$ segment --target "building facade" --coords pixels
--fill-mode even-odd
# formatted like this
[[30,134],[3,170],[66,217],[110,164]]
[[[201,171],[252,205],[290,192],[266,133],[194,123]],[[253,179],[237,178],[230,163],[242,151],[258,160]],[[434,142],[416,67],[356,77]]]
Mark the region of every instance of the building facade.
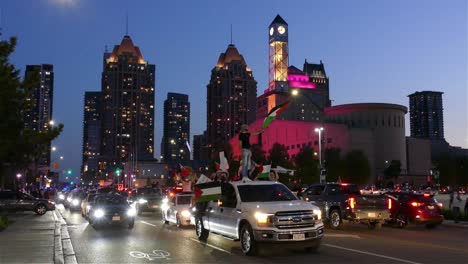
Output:
[[443,92],[431,91],[424,91],[420,92],[416,92],[408,96],[409,97],[410,127],[411,137],[435,140],[444,140],[443,110],[442,96]]
[[112,53],[104,53],[104,59],[102,77],[102,120],[101,167],[113,172],[117,167],[121,168],[127,161],[135,165],[137,160],[150,160],[154,159],[153,143],[154,133],[155,65],[149,63],[143,57],[138,47],[134,45],[129,36],[124,36],[120,45],[115,45]]
[[186,161],[190,161],[190,150],[187,145],[190,143],[190,104],[188,94],[168,93],[167,98],[164,102],[164,123],[162,143],[162,147],[161,152],[166,163]]
[[101,115],[102,111],[101,104],[102,99],[101,92],[91,92],[85,92],[84,103],[83,132],[82,161],[82,166],[81,168],[83,176],[89,175],[93,177],[95,176],[99,169],[99,160],[101,153],[101,121],[102,123]]
[[[50,128],[52,119],[53,109],[54,78],[54,72],[53,65],[49,64],[42,64],[40,65],[26,65],[25,78],[26,79],[30,78],[38,74],[39,80],[38,86],[34,87],[29,95],[26,99],[30,105],[30,109],[24,113],[24,120],[25,128],[35,131],[46,131]],[[44,167],[46,171],[50,166],[50,155],[51,147],[50,144],[44,147],[44,153],[39,162],[39,166]]]
[[208,161],[212,153],[221,150],[231,137],[235,135],[243,124],[250,124],[256,119],[256,103],[257,83],[254,78],[253,73],[242,56],[234,45],[230,44],[225,52],[220,55],[216,66],[212,69],[210,82],[207,86],[207,127],[206,144],[208,157],[202,157]]

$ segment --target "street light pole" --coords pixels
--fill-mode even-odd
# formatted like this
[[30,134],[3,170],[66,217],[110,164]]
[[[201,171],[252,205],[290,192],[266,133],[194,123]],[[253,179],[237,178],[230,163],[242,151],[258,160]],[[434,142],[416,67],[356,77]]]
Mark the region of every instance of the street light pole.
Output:
[[323,131],[323,127],[319,127],[321,128],[315,128],[315,132],[318,133],[319,137],[319,156],[320,172],[320,183],[323,183],[324,179],[322,179],[322,158],[321,141],[321,132]]

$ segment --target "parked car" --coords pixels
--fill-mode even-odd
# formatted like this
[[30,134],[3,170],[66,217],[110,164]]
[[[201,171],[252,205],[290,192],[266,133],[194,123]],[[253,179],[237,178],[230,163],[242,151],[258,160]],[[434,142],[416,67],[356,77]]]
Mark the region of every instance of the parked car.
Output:
[[162,202],[163,196],[160,188],[153,188],[150,187],[146,188],[139,188],[137,191],[137,195],[131,198],[135,204],[135,206],[138,215],[142,215],[143,212],[155,212],[160,210],[160,207]]
[[422,224],[426,225],[427,228],[432,228],[442,223],[444,218],[441,210],[442,204],[437,202],[433,195],[427,193],[423,194],[399,192],[391,192],[386,195],[391,198],[391,204],[390,208],[391,216],[389,222],[392,223],[401,228],[406,227],[409,223]]
[[39,215],[44,215],[47,211],[51,211],[55,210],[55,203],[46,199],[36,198],[28,194],[20,192],[10,191],[0,191],[0,210],[11,211],[33,211]]
[[119,224],[126,224],[130,229],[134,227],[134,223],[135,219],[136,211],[134,208],[129,205],[126,198],[122,196],[117,194],[110,193],[108,194],[103,194],[96,197],[94,205],[90,208],[89,215],[88,219],[90,224],[95,228],[101,227],[102,225]]
[[309,251],[314,251],[319,248],[324,232],[320,209],[310,203],[299,200],[284,184],[271,181],[240,181],[236,182],[220,183],[221,197],[220,201],[212,201],[205,203],[197,203],[195,214],[196,234],[200,241],[205,241],[211,232],[231,240],[240,240],[241,249],[245,255],[255,255],[262,244],[270,243],[279,244],[286,247],[303,248]]
[[192,210],[191,209],[192,205],[193,193],[188,193],[184,192],[186,193],[181,193],[177,194],[171,198],[167,198],[163,199],[163,202],[161,206],[162,212],[162,218],[165,224],[173,223],[177,225],[177,227],[186,226],[191,225]]
[[301,194],[301,198],[318,206],[322,211],[323,219],[327,221],[332,229],[336,229],[340,228],[344,220],[366,224],[371,228],[380,228],[382,224],[385,220],[390,218],[390,213],[388,209],[388,199],[381,195],[376,195],[372,194],[368,195],[361,194],[357,185],[345,183],[328,183],[324,184],[315,184],[310,186],[306,191]]
[[83,217],[88,218],[89,212],[92,206],[94,205],[95,199],[98,195],[96,192],[91,192],[93,193],[88,193],[86,197],[82,200],[81,205],[81,213]]

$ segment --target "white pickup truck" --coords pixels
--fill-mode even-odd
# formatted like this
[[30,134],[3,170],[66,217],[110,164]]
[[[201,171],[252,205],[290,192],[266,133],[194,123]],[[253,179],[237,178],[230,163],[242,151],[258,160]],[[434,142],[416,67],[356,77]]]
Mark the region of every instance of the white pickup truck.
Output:
[[195,215],[196,233],[199,240],[206,241],[210,233],[220,235],[231,240],[240,241],[242,252],[247,255],[256,255],[260,245],[266,243],[276,243],[287,244],[295,248],[301,247],[309,251],[314,251],[318,249],[324,233],[324,228],[321,218],[321,212],[318,207],[299,199],[284,185],[278,182],[268,181],[240,181],[221,184],[222,196],[219,201],[212,201],[197,207],[199,211]]

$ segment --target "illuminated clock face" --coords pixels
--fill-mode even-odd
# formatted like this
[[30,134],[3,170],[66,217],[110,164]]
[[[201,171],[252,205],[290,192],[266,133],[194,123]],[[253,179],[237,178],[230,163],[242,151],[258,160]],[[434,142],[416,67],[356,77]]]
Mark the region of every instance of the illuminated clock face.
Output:
[[286,30],[283,26],[279,26],[278,28],[278,32],[281,34],[283,34],[287,31]]
[[274,31],[274,29],[272,26],[270,29],[270,36],[273,35]]

